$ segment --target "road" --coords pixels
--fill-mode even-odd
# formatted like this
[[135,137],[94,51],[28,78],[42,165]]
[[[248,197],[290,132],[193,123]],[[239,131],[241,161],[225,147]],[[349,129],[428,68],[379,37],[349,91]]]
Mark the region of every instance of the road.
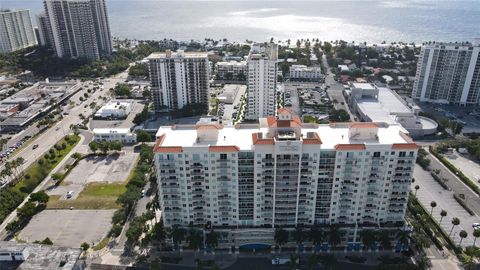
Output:
[[334,105],[335,109],[342,109],[348,112],[350,115],[351,121],[355,119],[350,110],[343,95],[343,91],[344,89],[343,85],[339,83],[334,79],[334,75],[331,71],[325,53],[322,57],[322,63],[325,68],[327,73],[325,79],[325,83],[328,87],[327,92],[332,103],[335,99]]
[[[86,84],[90,83],[85,81],[83,89],[73,96],[70,100],[78,104],[72,108],[65,108],[69,113],[60,121],[49,129],[33,139],[31,145],[37,144],[39,146],[35,149],[28,147],[20,150],[13,156],[9,159],[13,159],[21,157],[24,158],[25,162],[22,167],[22,171],[29,166],[52,147],[61,139],[66,135],[70,133],[70,126],[81,122],[79,115],[84,114],[82,115],[88,116],[92,114],[94,109],[92,109],[87,105],[94,101],[101,105],[103,102],[102,96],[109,96],[109,89],[117,83],[125,80],[127,76],[128,72],[123,72],[104,81],[104,88],[92,93],[87,99],[80,103],[80,97],[83,97],[87,90]],[[76,147],[80,147],[83,143],[83,136],[80,142],[52,171],[38,187],[33,192],[37,192],[43,189],[50,179],[51,175],[67,161],[69,156],[75,152]],[[5,237],[5,226],[16,217],[16,210],[8,216],[0,226],[0,235],[2,239]],[[29,199],[27,197],[19,207],[20,207]],[[0,166],[0,170],[2,170],[4,166]]]
[[[77,124],[81,123],[80,115],[88,116],[92,114],[94,109],[92,109],[88,106],[91,102],[95,102],[99,105],[105,102],[99,97],[108,97],[110,88],[115,86],[116,83],[124,81],[127,77],[128,72],[124,72],[106,80],[104,80],[104,88],[92,93],[87,99],[80,103],[80,97],[83,98],[85,93],[87,93],[87,89],[91,89],[92,87],[88,81],[83,83],[83,89],[69,99],[77,104],[73,108],[69,105],[65,106],[63,110],[69,114],[63,117],[63,119],[41,134],[33,139],[30,145],[38,145],[37,149],[32,149],[32,147],[25,147],[9,158],[11,160],[21,157],[25,160],[22,170],[26,169],[29,166],[58,142],[62,138],[71,132],[70,127],[73,124]],[[3,165],[0,166],[0,172],[3,168]]]

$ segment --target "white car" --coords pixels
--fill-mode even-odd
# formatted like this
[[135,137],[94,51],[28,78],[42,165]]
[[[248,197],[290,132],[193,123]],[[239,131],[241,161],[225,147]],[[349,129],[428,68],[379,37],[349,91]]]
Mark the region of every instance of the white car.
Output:
[[68,199],[72,198],[74,192],[72,191],[68,191],[66,197]]
[[480,223],[473,223],[472,226],[475,230],[476,229],[480,227]]

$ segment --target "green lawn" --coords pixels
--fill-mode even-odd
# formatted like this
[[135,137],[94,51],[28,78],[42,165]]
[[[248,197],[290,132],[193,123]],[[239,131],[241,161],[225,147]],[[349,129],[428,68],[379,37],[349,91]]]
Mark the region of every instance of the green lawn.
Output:
[[56,166],[60,163],[69,152],[73,149],[80,139],[80,137],[75,135],[70,136],[71,139],[69,144],[65,139],[60,140],[57,144],[59,145],[66,144],[66,149],[55,150],[56,157],[53,159],[45,159],[42,155],[42,159],[44,160],[43,164],[39,164],[38,160],[32,164],[25,170],[23,179],[19,183],[15,185],[15,189],[20,191],[24,191],[26,190],[31,192]]
[[77,198],[69,200],[60,200],[60,196],[50,196],[50,200],[47,204],[47,208],[52,209],[69,209],[73,207],[75,209],[118,209],[122,206],[116,202],[118,197],[123,194],[127,190],[126,186],[127,184],[133,176],[134,172],[132,170],[126,180],[121,183],[88,183]]
[[117,184],[89,183],[85,188],[79,195],[77,198],[69,200],[60,200],[60,196],[50,196],[50,199],[47,205],[47,208],[56,209],[68,209],[73,207],[75,209],[117,209],[121,207],[116,201],[118,197],[126,191],[126,183]]

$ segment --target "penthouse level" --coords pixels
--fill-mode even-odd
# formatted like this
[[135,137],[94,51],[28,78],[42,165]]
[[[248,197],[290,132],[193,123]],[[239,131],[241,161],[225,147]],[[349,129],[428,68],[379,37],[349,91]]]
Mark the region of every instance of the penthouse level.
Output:
[[202,124],[183,126],[160,127],[154,149],[159,189],[159,197],[166,226],[191,224],[201,226],[208,224],[215,226],[247,227],[256,226],[267,227],[324,224],[388,226],[402,226],[418,147],[403,131],[402,126],[379,123],[339,123],[327,125],[306,124],[286,110],[280,109],[277,116],[261,119],[259,124],[252,125],[223,126],[216,124]]

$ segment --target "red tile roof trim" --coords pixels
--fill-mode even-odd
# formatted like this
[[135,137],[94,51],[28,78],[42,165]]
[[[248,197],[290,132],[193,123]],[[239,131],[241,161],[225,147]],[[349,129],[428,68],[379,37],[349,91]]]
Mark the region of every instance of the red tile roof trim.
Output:
[[336,150],[365,150],[366,148],[367,147],[363,144],[337,144],[335,147]]
[[255,145],[274,145],[274,139],[267,139],[259,138],[258,133],[252,133],[252,143]]
[[392,149],[411,149],[413,150],[418,149],[421,147],[415,143],[404,143],[402,144],[394,144],[392,145]]
[[240,150],[238,146],[210,146],[209,148],[209,152],[238,152]]

